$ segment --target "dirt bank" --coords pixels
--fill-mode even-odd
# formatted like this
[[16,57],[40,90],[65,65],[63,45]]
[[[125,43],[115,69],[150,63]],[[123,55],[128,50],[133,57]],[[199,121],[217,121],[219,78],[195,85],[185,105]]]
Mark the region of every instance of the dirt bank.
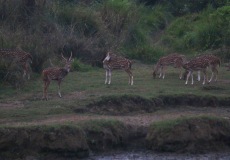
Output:
[[72,157],[81,158],[89,156],[90,151],[97,152],[105,152],[114,150],[145,149],[149,149],[162,152],[176,152],[203,153],[211,151],[230,151],[230,124],[229,120],[209,117],[196,117],[194,118],[165,121],[152,124],[150,127],[138,127],[124,124],[118,121],[110,120],[91,120],[75,125],[71,124],[67,125],[60,125],[17,127],[0,127],[0,157],[3,159],[10,159],[19,158],[24,159],[29,156],[43,158],[57,157],[70,158]]
[[[79,110],[75,110],[75,114],[67,115],[62,114],[50,116],[46,119],[41,119],[28,122],[17,122],[1,119],[0,136],[0,158],[12,159],[17,158],[25,158],[29,156],[45,158],[50,155],[58,157],[62,156],[65,158],[75,157],[79,158],[89,156],[90,151],[97,152],[105,152],[120,149],[150,149],[155,151],[188,152],[192,153],[214,151],[230,150],[230,122],[221,118],[202,118],[186,119],[179,124],[177,118],[186,117],[191,117],[201,115],[207,115],[210,117],[224,117],[229,120],[230,105],[230,98],[203,97],[191,95],[161,96],[156,98],[149,99],[138,96],[123,95],[125,96],[117,96],[103,97],[99,100],[91,103]],[[158,125],[153,125],[156,123],[163,123],[163,128]],[[169,122],[177,122],[164,125],[164,121]]]
[[[188,95],[170,95],[168,96],[166,95],[155,98],[150,99],[144,98],[140,96],[127,95],[121,96],[114,96],[102,97],[101,100],[91,103],[86,106],[85,112],[88,112],[100,114],[117,115],[126,115],[132,113],[151,113],[155,111],[160,109],[164,109],[166,107],[187,106],[204,107],[230,107],[230,98],[219,98],[212,96],[198,96],[190,94]],[[75,111],[78,112],[78,110]]]
[[195,117],[191,118],[186,118],[169,121],[161,122],[153,124],[149,129],[148,134],[146,138],[147,142],[147,148],[157,151],[170,152],[174,152],[199,153],[203,153],[211,151],[225,151],[230,149],[230,121],[222,119],[211,117]]
[[[135,140],[137,140],[140,135],[144,138],[147,132],[139,132],[137,128],[126,125],[118,121],[108,120],[96,120],[92,121],[86,121],[76,125],[68,124],[70,125],[54,125],[38,126],[16,127],[0,127],[0,159],[12,159],[21,158],[23,159],[29,156],[40,157],[46,157],[51,154],[56,156],[69,158],[71,157],[75,157],[79,158],[88,157],[90,151],[103,152],[110,150],[126,147],[132,147]],[[129,143],[131,138],[133,143]]]

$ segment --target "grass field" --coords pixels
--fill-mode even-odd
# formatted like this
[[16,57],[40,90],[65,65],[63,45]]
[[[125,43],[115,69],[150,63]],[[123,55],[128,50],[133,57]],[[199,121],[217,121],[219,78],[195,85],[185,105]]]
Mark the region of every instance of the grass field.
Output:
[[218,82],[212,82],[203,86],[201,82],[195,81],[194,86],[190,85],[191,80],[187,86],[185,86],[185,80],[179,80],[179,71],[171,67],[169,67],[164,80],[158,78],[154,79],[152,77],[152,65],[148,65],[137,63],[135,63],[132,70],[134,75],[134,85],[132,86],[128,85],[128,75],[123,71],[113,71],[111,85],[104,85],[105,76],[105,72],[103,69],[97,68],[91,70],[87,72],[70,72],[68,76],[64,80],[61,86],[62,98],[59,98],[57,92],[58,89],[57,82],[53,81],[48,90],[48,101],[42,101],[42,81],[40,75],[32,75],[32,79],[22,88],[19,91],[8,86],[0,86],[0,124],[4,125],[7,122],[28,122],[34,120],[40,120],[57,115],[67,115],[65,116],[76,114],[75,111],[77,108],[81,108],[90,103],[96,101],[105,96],[130,95],[138,95],[145,98],[150,98],[157,97],[161,95],[177,95],[190,94],[204,96],[229,97],[230,89],[230,72],[226,71],[226,68],[222,67],[219,70],[219,75]]

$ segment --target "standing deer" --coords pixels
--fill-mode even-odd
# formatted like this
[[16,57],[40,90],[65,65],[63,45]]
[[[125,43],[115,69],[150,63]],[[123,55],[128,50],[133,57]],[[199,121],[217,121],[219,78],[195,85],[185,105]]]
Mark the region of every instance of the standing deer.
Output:
[[69,72],[71,67],[72,59],[72,51],[69,59],[67,59],[61,54],[63,59],[65,60],[65,65],[62,69],[62,67],[49,67],[51,68],[44,69],[42,73],[44,86],[43,91],[43,99],[48,100],[47,94],[47,90],[51,81],[54,80],[56,80],[58,83],[58,94],[60,98],[62,97],[61,95],[60,86],[62,81]]
[[12,62],[16,63],[23,68],[23,79],[27,74],[28,78],[29,80],[30,78],[30,64],[28,63],[32,63],[32,59],[33,59],[31,55],[31,54],[21,50],[2,49],[0,49],[0,57],[7,59],[8,59]]
[[167,66],[174,65],[175,68],[179,68],[180,70],[179,78],[182,79],[182,65],[185,60],[185,56],[183,55],[178,54],[174,53],[172,54],[170,54],[166,56],[160,58],[157,63],[155,67],[154,66],[153,77],[155,78],[159,70],[160,70],[159,78],[160,78],[164,79],[165,77],[165,73]]
[[[215,81],[217,81],[218,72],[217,68],[218,66],[220,67],[221,62],[220,58],[214,55],[207,54],[205,55],[199,56],[199,58],[203,58],[208,60],[209,62],[209,66],[211,69],[212,74],[210,80],[207,82],[209,83],[211,82],[215,74],[215,77],[216,75]],[[198,81],[200,81],[200,73],[198,70]]]
[[116,55],[110,52],[108,52],[104,60],[103,61],[103,66],[106,71],[106,75],[105,84],[110,84],[111,82],[112,70],[115,69],[121,69],[128,73],[129,77],[129,83],[127,84],[133,85],[133,75],[131,71],[131,69],[132,61],[129,60],[123,57],[119,56]]
[[192,85],[194,84],[193,75],[193,71],[202,71],[204,75],[203,85],[205,84],[206,80],[206,76],[207,68],[209,67],[210,63],[208,59],[200,57],[196,57],[198,58],[195,58],[187,62],[182,65],[184,69],[185,69],[187,73],[186,78],[186,83],[185,81],[186,86],[188,84],[188,80],[191,75],[191,81],[192,79],[191,83]]

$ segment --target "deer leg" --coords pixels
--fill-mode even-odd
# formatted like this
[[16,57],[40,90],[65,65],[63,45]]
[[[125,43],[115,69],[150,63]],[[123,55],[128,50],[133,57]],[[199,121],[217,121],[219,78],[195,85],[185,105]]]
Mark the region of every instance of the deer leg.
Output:
[[200,71],[197,71],[197,81],[200,81]]
[[26,74],[28,75],[28,81],[30,78],[30,73]]
[[127,84],[133,85],[133,76],[131,71],[129,70],[124,70],[128,73],[129,77],[129,83]]
[[190,76],[191,72],[190,70],[187,75],[185,85],[189,84],[188,83],[188,80]]
[[105,84],[107,84],[108,71],[106,68],[106,73],[105,78],[106,76],[105,80]]
[[50,82],[49,80],[45,81],[44,82],[44,97],[43,95],[44,99],[48,100],[47,94],[47,90],[49,86]]
[[182,79],[182,68],[180,66],[180,70],[179,79]]
[[23,70],[23,77],[24,79],[26,75],[26,71],[24,70]]
[[22,65],[23,71],[23,78],[25,78],[27,72],[26,69],[26,64],[24,64]]
[[61,99],[62,95],[61,97],[60,85],[62,81],[60,80],[58,80],[58,94]]
[[218,75],[218,71],[215,67],[215,71],[216,75],[215,81],[217,81]]
[[46,86],[46,81],[43,81],[43,98],[41,99],[45,99],[46,97],[46,93],[45,95],[46,92],[46,88],[45,90]]
[[162,67],[161,65],[160,70],[159,78],[161,78],[162,74]]
[[193,85],[194,84],[193,73],[192,71],[191,73],[191,84]]
[[111,82],[112,71],[110,69],[109,72],[109,80],[108,84],[112,83]]
[[213,65],[212,69],[212,73],[211,77],[209,81],[209,84],[211,82],[214,76],[214,73],[216,77],[215,80],[216,82],[217,80],[218,71]]
[[30,79],[29,66],[30,65],[26,64],[26,72],[28,79]]
[[133,76],[131,72],[131,85],[133,85]]
[[206,70],[203,71],[204,75],[204,79],[202,84],[204,85],[206,81]]
[[213,70],[212,72],[211,77],[209,81],[208,82],[209,84],[212,80],[214,75]]
[[29,68],[28,64],[26,63],[24,64],[23,64],[22,68],[23,66],[23,77],[24,79],[27,74],[28,79],[30,79]]
[[166,67],[162,67],[163,76],[162,79],[166,78],[165,77],[165,75]]
[[133,75],[131,75],[131,85],[133,85]]

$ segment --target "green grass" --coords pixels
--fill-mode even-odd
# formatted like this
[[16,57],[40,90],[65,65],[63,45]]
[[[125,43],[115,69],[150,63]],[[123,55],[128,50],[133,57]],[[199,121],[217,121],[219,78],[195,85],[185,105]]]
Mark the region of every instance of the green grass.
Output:
[[152,65],[146,65],[138,63],[133,64],[134,85],[132,86],[128,85],[128,75],[123,71],[114,71],[112,74],[112,80],[111,85],[104,85],[105,75],[105,71],[102,69],[92,69],[87,72],[70,72],[62,83],[61,88],[63,98],[59,98],[57,93],[58,87],[56,82],[52,81],[48,90],[49,100],[44,102],[42,99],[42,82],[40,77],[32,78],[20,91],[7,86],[0,86],[0,104],[9,104],[12,106],[6,107],[0,107],[0,123],[4,123],[8,121],[27,121],[43,119],[55,115],[62,115],[75,114],[75,110],[79,108],[83,108],[88,104],[100,99],[102,97],[110,96],[137,95],[146,98],[153,98],[162,95],[176,95],[191,94],[199,96],[215,96],[218,98],[222,98],[229,97],[230,89],[229,81],[230,77],[230,72],[227,72],[225,68],[221,67],[219,71],[219,81],[216,83],[212,83],[203,87],[201,83],[196,81],[194,85],[190,85],[185,86],[185,81],[179,79],[179,71],[171,67],[168,68],[165,79],[163,80],[158,78],[154,79],[152,77]]
[[208,115],[204,115],[200,116],[196,116],[186,117],[182,117],[175,119],[166,120],[152,123],[150,126],[150,128],[154,130],[155,134],[157,132],[166,133],[170,133],[172,129],[174,129],[176,126],[185,124],[189,122],[194,120],[203,121],[214,121],[222,123],[227,122],[227,120],[221,117],[212,116]]
[[202,116],[197,116],[187,117],[183,117],[175,119],[171,120],[173,119],[162,121],[156,122],[150,125],[151,128],[154,128],[154,130],[169,130],[173,128],[177,125],[179,125],[185,123],[187,121],[196,119],[194,120],[209,120],[224,121],[224,118],[217,117],[213,116],[204,115]]

